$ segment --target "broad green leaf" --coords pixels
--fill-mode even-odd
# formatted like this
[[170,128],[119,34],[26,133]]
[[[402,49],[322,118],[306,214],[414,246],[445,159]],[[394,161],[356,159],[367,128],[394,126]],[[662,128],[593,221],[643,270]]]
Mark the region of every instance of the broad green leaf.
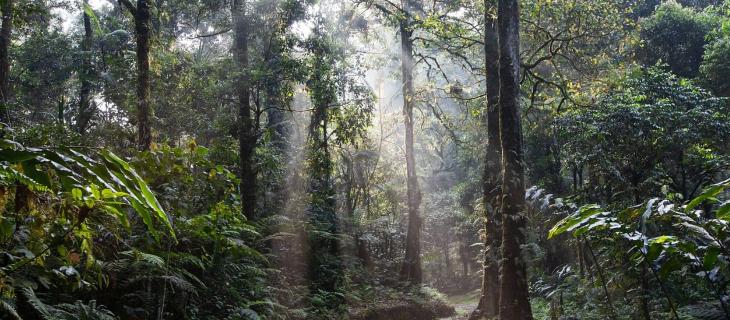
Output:
[[147,204],[154,212],[159,220],[165,224],[173,237],[175,237],[173,229],[168,217],[160,205],[149,187],[137,173],[133,170],[129,164],[111,152],[104,150],[101,154],[107,159],[109,159],[119,165],[124,169],[126,174],[130,175],[133,180],[141,191],[143,197]]
[[716,247],[709,247],[703,258],[703,266],[705,270],[709,270],[713,269],[716,265],[720,252],[720,248]]
[[79,201],[82,199],[83,195],[82,190],[78,188],[74,188],[73,190],[72,188],[71,194],[74,200],[78,200]]
[[696,207],[705,201],[710,200],[721,193],[730,186],[730,179],[729,179],[713,185],[707,188],[698,196],[690,201],[685,208],[686,212],[689,212]]
[[[139,215],[154,237],[160,239],[155,226],[158,222],[164,224],[174,239],[175,237],[171,223],[150,188],[128,163],[105,149],[94,154],[104,161],[97,161],[88,156],[69,148],[42,149],[26,148],[12,141],[2,140],[0,144],[0,181],[5,184],[18,182],[28,186],[32,191],[48,191],[53,190],[69,194],[77,201],[84,200],[86,206],[93,207],[98,200],[118,198],[132,207]],[[118,216],[125,226],[129,226],[127,216],[114,207],[109,206],[106,211]],[[83,200],[84,190],[93,196]],[[60,186],[53,181],[61,181]],[[106,201],[110,205],[114,204]]]
[[654,243],[659,244],[663,244],[665,243],[677,241],[677,237],[664,235],[665,236],[660,236],[650,239],[649,238],[649,243],[652,244]]
[[88,3],[84,3],[83,6],[84,13],[89,16],[94,26],[94,30],[96,34],[102,34],[102,31],[100,22],[98,18],[91,7]]
[[0,149],[0,161],[5,161],[13,163],[21,162],[37,158],[37,153],[29,151],[23,150]]
[[586,223],[592,218],[604,213],[599,205],[592,204],[594,205],[588,205],[581,207],[578,211],[573,214],[566,217],[560,221],[549,231],[548,235],[548,239],[552,238],[567,231],[571,231],[580,226]]

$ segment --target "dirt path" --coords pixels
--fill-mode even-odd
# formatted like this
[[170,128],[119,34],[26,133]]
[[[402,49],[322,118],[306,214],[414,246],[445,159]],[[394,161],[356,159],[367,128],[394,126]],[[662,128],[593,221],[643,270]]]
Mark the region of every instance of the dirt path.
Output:
[[449,304],[453,305],[456,310],[456,315],[441,319],[454,320],[464,320],[468,319],[468,315],[475,309],[478,303],[479,295],[479,290],[476,290],[469,293],[461,295],[451,296],[448,297],[447,300]]

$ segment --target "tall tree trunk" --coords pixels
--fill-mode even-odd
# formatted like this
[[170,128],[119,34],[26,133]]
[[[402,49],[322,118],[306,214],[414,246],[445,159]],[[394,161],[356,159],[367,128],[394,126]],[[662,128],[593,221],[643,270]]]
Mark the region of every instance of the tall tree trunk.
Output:
[[0,8],[2,16],[1,20],[2,24],[0,31],[0,122],[7,124],[10,120],[8,106],[11,97],[9,76],[10,70],[9,49],[11,41],[13,22],[13,0],[5,0]]
[[236,86],[238,97],[238,129],[239,149],[240,193],[242,204],[242,211],[248,219],[255,219],[256,199],[256,174],[254,166],[254,156],[256,137],[253,126],[252,113],[250,102],[250,94],[248,68],[248,42],[249,32],[246,14],[246,4],[244,0],[234,0],[232,6],[232,13],[234,25],[234,57],[239,73]]
[[83,51],[83,55],[81,73],[81,84],[79,96],[79,105],[78,116],[76,124],[76,130],[81,134],[85,133],[94,111],[92,108],[91,97],[91,84],[90,79],[92,75],[91,55],[93,36],[93,32],[91,24],[91,17],[87,14],[86,9],[88,6],[88,0],[83,0],[83,13],[84,35],[81,45],[81,50]]
[[407,180],[408,226],[406,238],[406,248],[405,257],[400,274],[401,280],[414,284],[420,284],[422,280],[420,239],[421,221],[419,213],[421,198],[416,169],[414,150],[414,128],[413,111],[415,99],[415,92],[413,82],[413,71],[414,65],[412,32],[410,22],[408,0],[406,0],[404,7],[407,16],[401,19],[399,27],[401,36],[401,67],[403,86],[403,111],[405,126],[405,145]]
[[517,0],[499,0],[498,15],[500,58],[500,123],[503,177],[501,206],[502,222],[502,257],[500,265],[500,294],[499,315],[500,319],[519,320],[532,319],[531,308],[529,303],[526,268],[525,262],[521,253],[521,245],[525,243],[526,218],[525,213],[525,189],[519,95],[520,95],[519,78],[520,65],[519,54],[519,5]]
[[138,149],[142,151],[149,150],[152,142],[151,130],[149,121],[151,116],[150,101],[150,63],[149,59],[150,45],[150,9],[148,0],[138,0],[135,15],[135,22],[137,66],[138,71],[137,102]]
[[481,295],[478,307],[472,315],[472,319],[477,319],[481,317],[492,318],[498,316],[499,298],[499,269],[498,265],[501,255],[501,218],[499,210],[499,203],[501,172],[501,157],[499,109],[500,85],[499,35],[497,25],[495,0],[485,0],[485,65],[486,75],[487,109],[485,120],[487,131],[487,140],[483,178],[483,203],[486,211],[484,269]]

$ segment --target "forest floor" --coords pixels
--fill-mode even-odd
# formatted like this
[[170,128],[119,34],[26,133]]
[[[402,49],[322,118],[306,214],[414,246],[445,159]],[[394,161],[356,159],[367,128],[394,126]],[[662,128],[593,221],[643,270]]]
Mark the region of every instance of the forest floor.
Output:
[[447,298],[447,302],[455,308],[456,312],[454,316],[443,318],[441,319],[454,320],[464,320],[468,319],[469,313],[473,311],[476,307],[478,303],[480,290],[475,290],[465,294],[449,296]]

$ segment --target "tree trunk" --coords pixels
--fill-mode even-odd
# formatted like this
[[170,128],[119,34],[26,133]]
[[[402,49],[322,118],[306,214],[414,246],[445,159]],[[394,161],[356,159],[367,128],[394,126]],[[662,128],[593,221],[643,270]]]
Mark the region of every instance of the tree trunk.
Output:
[[485,165],[483,175],[483,202],[486,212],[484,265],[481,297],[477,308],[472,315],[471,319],[477,319],[481,317],[492,318],[498,316],[499,298],[499,269],[498,265],[501,255],[501,217],[499,211],[499,203],[501,168],[501,155],[499,119],[499,96],[500,92],[499,63],[499,41],[496,15],[496,10],[489,10],[496,7],[493,0],[485,0],[485,59],[487,102],[487,110],[485,120],[487,131],[487,141],[485,157]]
[[2,24],[0,31],[0,122],[3,123],[8,124],[10,120],[8,106],[11,97],[9,76],[10,72],[9,47],[10,47],[11,41],[13,22],[13,0],[5,0],[0,8],[2,16],[1,20]]
[[150,149],[152,140],[150,124],[149,123],[151,115],[150,102],[150,63],[149,59],[150,45],[150,10],[148,0],[138,0],[134,16],[135,16],[136,49],[138,74],[137,95],[138,149],[141,151],[146,151]]
[[239,73],[237,78],[236,88],[238,96],[238,124],[239,156],[240,192],[243,214],[250,220],[255,219],[256,199],[256,175],[254,167],[254,155],[256,139],[253,127],[248,71],[248,42],[249,32],[246,15],[245,0],[234,0],[232,6],[232,12],[234,27],[234,57]]
[[90,79],[92,75],[91,55],[93,36],[93,32],[91,24],[91,18],[86,12],[86,8],[88,5],[88,0],[84,0],[83,5],[84,5],[83,12],[84,36],[81,45],[81,49],[83,52],[82,66],[80,75],[81,81],[78,116],[76,124],[77,133],[84,134],[87,128],[94,111],[92,108],[91,97],[91,84]]
[[519,320],[533,319],[529,302],[526,267],[521,251],[521,245],[525,243],[526,218],[525,213],[525,189],[519,95],[520,95],[519,78],[520,67],[519,54],[519,5],[517,0],[499,0],[498,15],[500,58],[500,123],[503,175],[501,208],[502,220],[502,257],[500,265],[500,292],[499,315],[500,319]]
[[[401,67],[403,86],[403,111],[405,126],[405,144],[407,179],[408,225],[406,240],[406,248],[405,257],[400,274],[401,280],[414,284],[420,284],[422,280],[420,238],[421,220],[419,214],[419,209],[421,198],[416,170],[416,165],[414,151],[414,128],[413,113],[415,94],[413,83],[413,67],[414,69],[412,30],[410,30],[410,16],[406,13],[406,17],[401,19],[399,27],[401,35]],[[409,13],[408,1],[405,1],[404,12]]]

